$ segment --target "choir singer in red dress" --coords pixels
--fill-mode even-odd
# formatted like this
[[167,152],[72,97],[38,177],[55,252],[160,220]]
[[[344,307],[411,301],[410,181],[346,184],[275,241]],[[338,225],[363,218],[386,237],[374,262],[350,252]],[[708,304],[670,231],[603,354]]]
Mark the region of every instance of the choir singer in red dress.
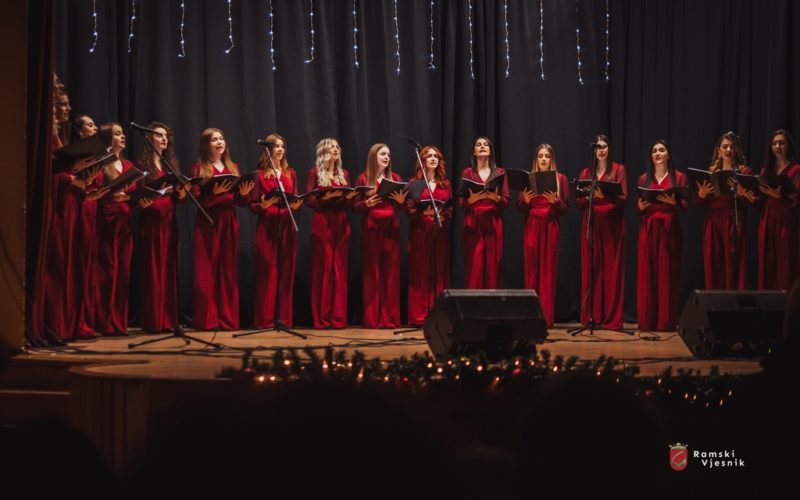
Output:
[[374,188],[354,203],[356,212],[363,214],[361,233],[362,265],[363,315],[363,328],[397,328],[400,324],[400,248],[401,242],[399,224],[395,209],[395,204],[403,206],[406,200],[406,191],[396,190],[389,195],[392,201],[383,199],[376,194],[377,189],[386,178],[401,183],[401,177],[391,171],[391,153],[387,144],[377,143],[369,149],[366,171],[359,176],[355,184]]
[[[147,332],[160,332],[172,330],[177,324],[178,240],[178,233],[175,210],[177,201],[182,200],[186,197],[186,190],[182,184],[175,184],[175,192],[152,198],[143,198],[138,201],[140,207],[139,220],[139,236],[141,263],[141,328]],[[143,144],[137,161],[137,167],[148,173],[145,181],[149,186],[170,172],[162,162],[161,157],[176,171],[180,171],[180,166],[175,153],[174,138],[171,129],[161,122],[152,122],[147,127],[155,131],[147,134],[156,152],[148,144]]]
[[[638,198],[638,210],[642,217],[637,246],[638,268],[637,282],[638,294],[638,326],[640,330],[649,331],[655,330],[668,331],[676,329],[678,288],[680,283],[682,256],[682,236],[678,212],[687,208],[688,203],[685,197],[679,197],[674,193],[657,195],[657,202],[649,202]],[[651,149],[651,160],[646,173],[642,174],[638,180],[638,187],[662,190],[679,186],[686,186],[686,176],[673,167],[669,147],[666,141],[658,140]]]
[[[740,185],[731,181],[736,187],[738,200],[731,194],[725,194],[715,197],[715,189],[712,183],[696,181],[697,191],[697,204],[706,208],[703,229],[703,256],[705,285],[706,289],[732,290],[746,288],[746,250],[747,204],[755,200],[754,193],[749,193]],[[737,135],[729,131],[717,140],[709,169],[710,173],[730,171],[743,174],[751,174]]]
[[[235,205],[246,205],[246,198],[254,186],[254,182],[242,182],[233,193],[231,180],[212,182],[213,177],[226,174],[240,175],[237,164],[233,162],[222,131],[215,128],[208,128],[202,132],[200,140],[200,157],[192,170],[193,177],[204,177],[204,181],[192,188],[197,199],[213,220],[213,225],[200,213],[196,213],[194,231],[194,268],[195,272],[192,298],[193,312],[193,327],[198,330],[237,330],[239,326],[239,300],[237,256],[238,252],[238,221]],[[212,181],[211,187],[200,188]]]
[[795,280],[800,277],[800,252],[798,252],[798,234],[800,222],[797,210],[798,197],[797,191],[800,187],[800,166],[792,137],[787,130],[780,129],[773,132],[768,151],[761,175],[787,177],[795,187],[795,192],[787,196],[778,188],[772,188],[762,184],[759,189],[764,196],[758,230],[758,262],[759,272],[758,283],[759,289],[777,289],[790,290]]
[[[576,199],[576,206],[584,211],[580,236],[581,246],[581,323],[587,325],[590,315],[598,325],[612,329],[621,329],[623,325],[623,313],[625,270],[625,249],[626,237],[624,216],[624,206],[627,195],[627,178],[624,166],[612,160],[609,138],[605,135],[600,134],[595,137],[593,145],[594,168],[585,168],[580,175],[580,179],[595,179],[599,181],[617,182],[621,185],[622,194],[615,196],[606,196],[599,187],[594,190],[592,205],[592,229],[590,237],[592,253],[586,237],[589,217],[588,206],[588,197],[580,197]],[[592,275],[592,304],[588,303],[589,297],[588,293],[590,270]],[[590,253],[593,258],[590,264]]]
[[[296,195],[298,190],[297,175],[295,170],[289,166],[286,156],[286,143],[283,137],[277,134],[269,134],[264,141],[271,145],[263,151],[259,160],[256,188],[251,196],[250,209],[259,216],[255,233],[255,300],[254,327],[260,329],[274,328],[276,293],[280,293],[280,321],[291,329],[293,314],[293,288],[297,249],[297,235],[290,218],[289,210],[297,211],[303,203],[302,199],[290,202],[289,209],[284,205],[278,186],[279,181],[287,195]],[[280,283],[278,287],[278,266],[280,266]]]
[[[482,190],[471,190],[468,198],[459,198],[459,205],[465,209],[462,237],[465,256],[465,288],[474,289],[494,289],[499,287],[503,248],[503,228],[502,213],[509,203],[509,190],[507,181],[504,177],[502,187],[492,191]],[[496,165],[493,145],[490,139],[480,135],[473,141],[472,165],[463,170],[460,177],[480,183],[487,183],[506,172]]]
[[539,298],[548,327],[553,328],[560,236],[560,218],[567,210],[569,194],[568,182],[565,175],[557,172],[557,165],[553,147],[547,143],[537,146],[531,172],[538,172],[551,170],[556,172],[557,191],[548,191],[538,194],[526,189],[519,194],[518,207],[524,218],[523,241],[523,254],[525,287],[536,291]]
[[[130,264],[133,246],[131,222],[131,211],[128,203],[129,197],[125,192],[132,187],[127,187],[122,190],[108,194],[99,200],[97,210],[97,225],[98,247],[97,264],[94,275],[96,285],[95,308],[95,330],[104,335],[113,336],[126,335],[128,323],[128,298],[130,275]],[[126,139],[121,125],[116,123],[107,123],[100,127],[98,134],[103,143],[110,147],[118,159],[103,169],[104,186],[134,166],[130,161],[121,157],[126,145]]]
[[[451,186],[447,176],[445,159],[440,151],[434,146],[425,146],[420,153],[428,181],[428,186],[423,189],[418,199],[408,200],[406,206],[410,220],[407,247],[409,265],[408,290],[408,324],[415,326],[422,326],[439,293],[450,286],[450,255],[449,226],[453,216],[452,205],[439,209],[441,228],[436,223],[432,206],[424,200],[430,200],[432,194],[437,203],[445,203],[452,198]],[[416,163],[415,175],[410,181],[425,182],[419,162]]]
[[347,324],[347,296],[348,260],[350,228],[346,211],[351,202],[342,191],[327,188],[349,186],[349,173],[342,167],[341,150],[338,142],[332,138],[324,138],[316,145],[316,163],[307,174],[306,185],[306,193],[317,190],[319,194],[307,196],[306,203],[313,209],[310,245],[311,264],[310,271],[310,294],[313,323],[315,328],[345,328]]

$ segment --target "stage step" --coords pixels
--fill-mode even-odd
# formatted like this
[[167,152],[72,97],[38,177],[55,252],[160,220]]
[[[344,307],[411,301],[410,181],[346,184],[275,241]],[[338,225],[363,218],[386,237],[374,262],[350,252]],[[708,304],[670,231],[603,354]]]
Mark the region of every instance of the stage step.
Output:
[[0,389],[36,390],[45,391],[64,391],[69,392],[71,388],[71,379],[68,371],[72,366],[88,364],[95,361],[68,359],[61,358],[57,359],[48,359],[42,355],[32,356],[22,354],[12,358],[4,371],[0,375]]
[[70,403],[70,392],[57,390],[36,390],[0,389],[0,425],[22,425],[40,420],[58,418],[69,419]]

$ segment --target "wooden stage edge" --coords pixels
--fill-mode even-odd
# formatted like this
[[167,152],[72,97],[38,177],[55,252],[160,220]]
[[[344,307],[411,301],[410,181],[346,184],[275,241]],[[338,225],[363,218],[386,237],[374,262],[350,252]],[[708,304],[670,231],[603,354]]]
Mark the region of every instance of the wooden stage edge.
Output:
[[[313,347],[322,349],[328,345],[351,354],[357,350],[363,352],[368,358],[393,359],[427,351],[428,347],[421,330],[395,336],[392,331],[351,328],[339,330],[319,330],[300,328],[296,330],[308,337],[304,340],[287,333],[265,332],[234,338],[234,332],[202,332],[186,331],[187,335],[210,342],[222,344],[223,348],[216,350],[193,341],[186,345],[182,339],[164,334],[146,334],[131,329],[129,337],[106,337],[93,340],[71,342],[67,347],[55,349],[31,349],[16,357],[31,362],[78,364],[82,375],[143,379],[210,380],[224,367],[240,367],[243,353],[250,349],[255,357],[269,359],[275,349]],[[547,348],[553,355],[576,356],[582,359],[594,359],[606,355],[640,367],[640,376],[657,375],[668,367],[699,370],[705,374],[715,365],[724,373],[745,374],[762,371],[758,359],[695,359],[676,332],[637,332],[633,335],[599,330],[594,335],[582,334],[574,337],[566,331],[579,325],[559,324],[550,330],[546,341],[538,346],[539,351]],[[167,339],[130,349],[129,343],[163,337]]]

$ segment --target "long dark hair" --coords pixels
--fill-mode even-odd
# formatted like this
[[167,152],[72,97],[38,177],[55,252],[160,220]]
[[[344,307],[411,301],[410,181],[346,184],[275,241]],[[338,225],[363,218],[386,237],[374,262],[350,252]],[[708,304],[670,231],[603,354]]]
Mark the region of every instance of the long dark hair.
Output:
[[797,157],[791,134],[786,129],[778,129],[772,132],[767,151],[762,173],[773,175],[776,173],[776,158],[772,151],[772,143],[777,135],[783,135],[786,142],[787,152],[787,159],[790,165],[797,162]]
[[594,138],[593,142],[592,153],[592,163],[594,171],[593,173],[595,178],[597,176],[598,164],[596,157],[596,144],[601,141],[606,143],[608,148],[608,152],[606,160],[607,164],[606,171],[610,177],[613,173],[613,160],[609,137],[604,134],[597,134]]
[[[666,140],[662,139],[658,139],[653,145],[661,144],[666,148],[668,156],[667,165],[668,173],[670,180],[672,186],[676,186],[676,180],[675,169],[672,160],[671,148]],[[647,169],[647,177],[650,183],[656,183],[655,174],[655,169],[652,157],[652,146],[649,158],[650,158]]]
[[731,140],[733,151],[733,167],[736,171],[747,164],[747,160],[740,143],[739,136],[733,132],[729,131],[719,137],[715,145],[710,166],[708,171],[715,172],[721,170],[723,161],[719,151],[723,140]]
[[472,144],[471,159],[471,163],[472,169],[475,174],[478,174],[478,170],[477,159],[474,154],[474,149],[477,142],[482,139],[488,142],[490,150],[490,154],[488,159],[491,172],[489,177],[487,181],[497,176],[497,167],[495,159],[495,154],[493,142],[488,137],[484,136],[479,136],[474,139]]
[[[151,122],[147,127],[151,129],[162,128],[166,131],[167,137],[167,148],[162,152],[162,156],[175,170],[180,171],[180,165],[175,153],[174,138],[172,131],[168,126],[160,122]],[[140,149],[137,161],[137,164],[154,176],[158,174],[155,162],[156,154],[147,143],[143,143]],[[152,141],[152,132],[148,134]]]

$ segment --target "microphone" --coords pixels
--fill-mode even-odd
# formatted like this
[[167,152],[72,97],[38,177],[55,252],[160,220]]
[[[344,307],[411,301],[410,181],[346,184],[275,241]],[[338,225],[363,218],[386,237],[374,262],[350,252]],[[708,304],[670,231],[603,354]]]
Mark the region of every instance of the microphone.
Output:
[[595,148],[599,147],[599,144],[596,142],[590,142],[590,147]]
[[154,129],[142,126],[134,122],[130,122],[130,127],[141,131],[155,134],[160,133],[155,130]]
[[406,136],[400,136],[402,137],[413,147],[418,150],[422,149],[421,145],[414,137]]
[[265,140],[259,138],[256,142],[257,145],[263,146],[269,148],[275,147],[277,143],[273,142],[269,142]]
[[723,137],[730,140],[734,141],[738,139],[738,135],[734,132],[733,131],[729,131],[725,133]]

